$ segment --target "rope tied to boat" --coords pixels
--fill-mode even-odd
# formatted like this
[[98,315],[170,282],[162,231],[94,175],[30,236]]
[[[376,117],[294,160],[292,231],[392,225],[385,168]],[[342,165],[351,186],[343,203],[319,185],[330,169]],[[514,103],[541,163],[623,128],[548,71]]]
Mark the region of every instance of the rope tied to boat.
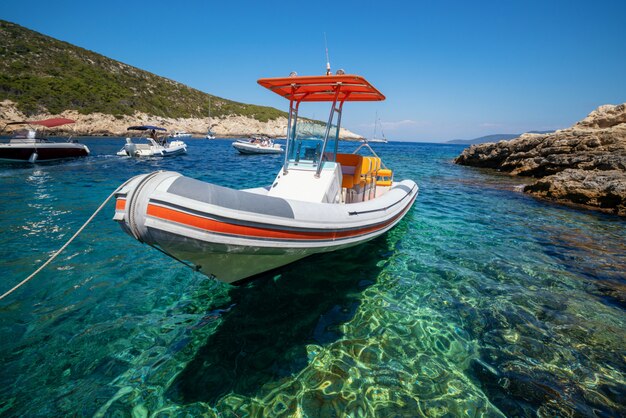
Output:
[[[43,264],[34,272],[12,288],[0,296],[0,300],[10,295],[32,279],[61,254],[70,244],[91,222],[113,197],[131,181],[136,177],[133,177],[125,182],[111,193],[89,218],[63,246],[58,250]],[[140,234],[137,228],[134,216],[134,211],[137,199],[131,199],[129,206],[129,225],[133,235],[140,243],[146,243],[140,239]],[[201,266],[189,264],[173,255],[154,245],[147,243],[151,247],[170,257],[195,271],[200,271]],[[145,184],[156,175],[162,171],[156,171],[144,177],[135,189],[133,196],[137,196]]]
[[42,265],[34,272],[12,288],[0,296],[0,300],[1,300],[8,296],[32,279],[62,253],[69,245],[89,224],[104,207],[116,193],[129,183],[132,178],[124,183],[108,196],[105,200],[88,219],[76,232],[73,236]]

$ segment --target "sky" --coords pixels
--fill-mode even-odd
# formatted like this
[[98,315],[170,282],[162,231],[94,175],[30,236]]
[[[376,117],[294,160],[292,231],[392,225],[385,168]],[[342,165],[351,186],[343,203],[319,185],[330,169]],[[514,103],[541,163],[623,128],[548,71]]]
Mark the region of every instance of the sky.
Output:
[[[377,114],[388,140],[436,142],[454,139],[469,139],[491,134],[567,128],[600,105],[626,103],[626,1],[600,0],[594,2],[574,0],[476,1],[381,1],[225,1],[91,1],[1,0],[0,18],[224,98],[287,110],[287,101],[257,85],[257,78],[287,76],[292,70],[303,76],[325,73],[324,33],[327,39],[332,70],[364,76],[387,97],[387,101],[374,103],[349,103],[344,107],[343,126],[362,135],[372,136]],[[301,115],[326,120],[330,107],[316,104],[301,108]]]

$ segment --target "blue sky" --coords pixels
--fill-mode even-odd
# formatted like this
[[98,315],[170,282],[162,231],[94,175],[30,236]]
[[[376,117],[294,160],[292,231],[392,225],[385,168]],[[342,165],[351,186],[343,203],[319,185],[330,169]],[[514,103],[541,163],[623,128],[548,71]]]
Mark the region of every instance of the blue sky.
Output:
[[[324,73],[324,32],[327,36],[332,68],[364,76],[388,97],[383,103],[351,103],[345,106],[343,126],[364,135],[372,135],[376,111],[380,116],[387,137],[392,140],[437,141],[494,134],[556,129],[569,126],[600,105],[626,102],[626,0],[589,1],[330,1],[326,2],[230,1],[84,1],[2,0],[0,18],[74,44],[218,96],[243,102],[273,106],[286,111],[286,101],[255,84],[257,78],[288,75],[292,70],[304,75]],[[308,116],[325,119],[329,109],[318,105],[301,110]]]

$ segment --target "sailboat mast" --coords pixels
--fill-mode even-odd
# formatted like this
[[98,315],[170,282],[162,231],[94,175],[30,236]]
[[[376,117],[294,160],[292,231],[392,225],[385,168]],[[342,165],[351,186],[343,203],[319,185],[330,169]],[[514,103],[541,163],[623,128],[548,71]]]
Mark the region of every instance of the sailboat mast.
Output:
[[378,120],[378,115],[376,110],[375,119],[374,128],[374,132],[372,138],[373,139],[377,138],[376,137],[377,128]]

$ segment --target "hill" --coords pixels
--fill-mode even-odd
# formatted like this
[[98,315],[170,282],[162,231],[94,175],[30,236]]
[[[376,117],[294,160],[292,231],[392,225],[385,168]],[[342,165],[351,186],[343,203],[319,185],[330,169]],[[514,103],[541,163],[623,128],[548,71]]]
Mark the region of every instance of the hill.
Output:
[[455,144],[465,144],[469,145],[472,144],[476,144],[488,142],[496,142],[502,140],[507,140],[512,139],[519,136],[518,134],[494,134],[472,139],[457,139],[446,141],[446,143]]
[[[503,140],[510,140],[518,137],[522,134],[494,134],[467,140],[461,139],[457,139],[446,141],[446,143],[455,144],[465,144],[463,145],[479,144],[491,142],[497,142]],[[543,134],[552,132],[554,131],[531,131],[527,133],[532,133]]]
[[[21,112],[28,116],[43,113],[58,114],[67,110],[74,110],[82,114],[101,113],[113,115],[132,115],[136,112],[170,118],[207,117],[209,95],[185,85],[114,60],[93,52],[33,31],[13,23],[0,20],[0,101],[11,100]],[[211,96],[212,115],[218,118],[231,115],[241,115],[264,122],[287,115],[274,108],[240,103],[217,97]]]

